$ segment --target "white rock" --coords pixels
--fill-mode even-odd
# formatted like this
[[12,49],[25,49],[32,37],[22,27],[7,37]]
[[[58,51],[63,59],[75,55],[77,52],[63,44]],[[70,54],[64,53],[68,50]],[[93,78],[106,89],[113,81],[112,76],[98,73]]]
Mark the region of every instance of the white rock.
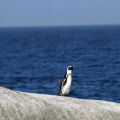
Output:
[[1,87],[0,88],[0,120],[120,120],[120,104],[112,102],[103,101],[93,100],[86,100],[73,98],[60,96],[47,95],[30,93],[26,93],[22,92],[14,91]]

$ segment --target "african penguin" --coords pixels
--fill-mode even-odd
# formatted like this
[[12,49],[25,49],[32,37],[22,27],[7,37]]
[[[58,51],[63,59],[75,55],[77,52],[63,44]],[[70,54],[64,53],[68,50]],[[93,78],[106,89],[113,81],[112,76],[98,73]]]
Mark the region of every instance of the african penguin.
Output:
[[69,66],[67,69],[67,71],[62,79],[61,79],[57,82],[62,84],[60,86],[60,90],[58,94],[58,95],[63,96],[67,96],[69,94],[71,86],[72,80],[72,76],[73,66]]

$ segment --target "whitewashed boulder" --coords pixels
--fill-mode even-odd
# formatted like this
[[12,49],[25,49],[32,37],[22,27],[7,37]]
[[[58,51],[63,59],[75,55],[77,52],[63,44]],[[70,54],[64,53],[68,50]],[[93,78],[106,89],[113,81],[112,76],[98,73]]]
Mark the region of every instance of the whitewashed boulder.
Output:
[[67,97],[48,95],[39,94],[29,93],[14,91],[1,87],[0,88],[0,120],[120,120],[120,104],[112,102],[103,101],[93,100],[86,100],[73,98]]

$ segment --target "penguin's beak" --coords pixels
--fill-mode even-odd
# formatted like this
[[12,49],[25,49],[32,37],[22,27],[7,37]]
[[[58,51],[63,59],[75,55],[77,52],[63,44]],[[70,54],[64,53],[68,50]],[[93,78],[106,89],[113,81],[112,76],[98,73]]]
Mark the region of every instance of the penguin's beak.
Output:
[[72,65],[71,70],[73,70],[74,65],[73,67]]

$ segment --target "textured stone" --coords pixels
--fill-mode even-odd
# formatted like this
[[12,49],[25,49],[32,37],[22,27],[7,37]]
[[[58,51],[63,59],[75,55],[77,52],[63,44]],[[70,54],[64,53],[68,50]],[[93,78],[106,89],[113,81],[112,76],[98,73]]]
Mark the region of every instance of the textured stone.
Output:
[[86,100],[73,98],[67,97],[58,96],[48,95],[39,94],[29,93],[14,91],[1,87],[0,88],[0,120],[120,120],[120,104],[112,102],[103,101],[93,100]]

